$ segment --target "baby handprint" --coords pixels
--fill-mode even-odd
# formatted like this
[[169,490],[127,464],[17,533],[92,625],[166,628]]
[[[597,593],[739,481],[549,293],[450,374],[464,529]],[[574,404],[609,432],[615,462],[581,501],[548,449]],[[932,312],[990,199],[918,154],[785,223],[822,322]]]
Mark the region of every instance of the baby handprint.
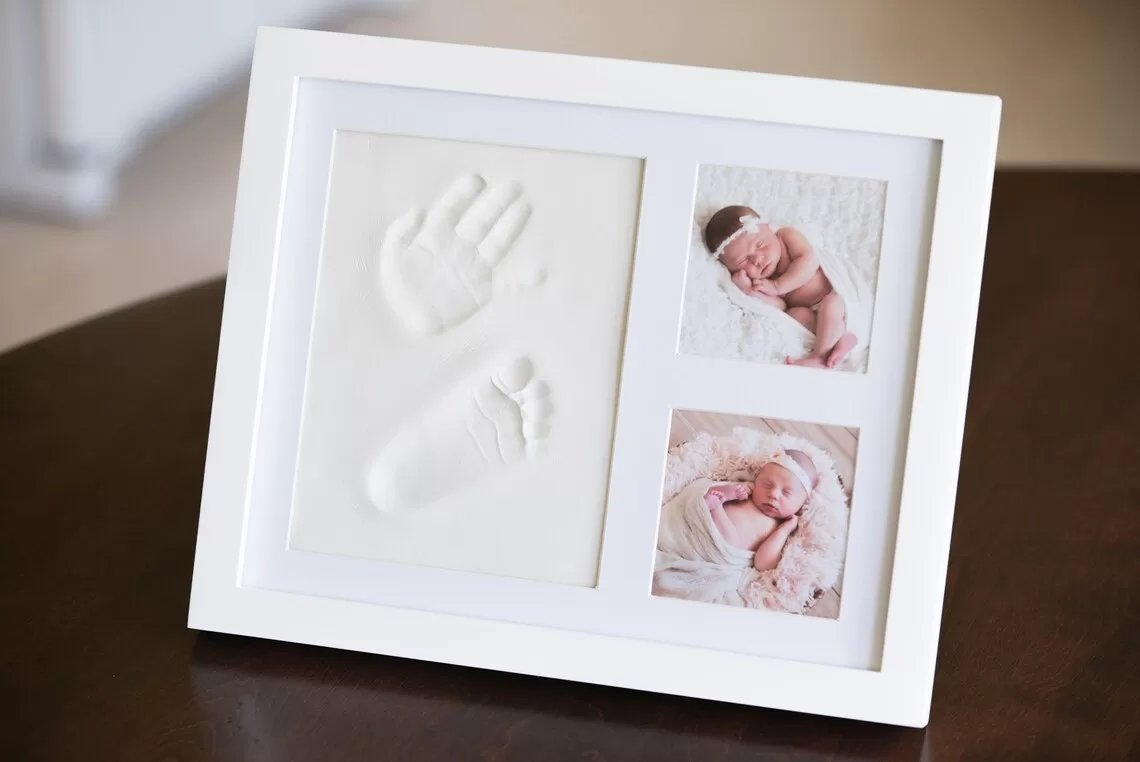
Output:
[[529,219],[530,207],[520,198],[521,190],[517,185],[488,186],[482,177],[473,174],[459,177],[427,213],[413,208],[390,224],[379,251],[381,290],[407,330],[417,334],[441,333],[469,318],[499,296],[535,286],[543,280],[544,272],[538,265],[505,273],[500,266]]

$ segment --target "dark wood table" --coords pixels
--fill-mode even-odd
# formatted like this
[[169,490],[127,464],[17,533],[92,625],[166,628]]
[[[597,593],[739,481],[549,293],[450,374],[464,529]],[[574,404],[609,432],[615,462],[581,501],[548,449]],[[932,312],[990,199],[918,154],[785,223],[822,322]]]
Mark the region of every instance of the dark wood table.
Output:
[[621,760],[1140,760],[1140,306],[1140,175],[1000,173],[996,185],[931,726],[910,730],[192,631],[185,627],[223,287],[210,283],[89,322],[0,356],[0,688],[0,760]]

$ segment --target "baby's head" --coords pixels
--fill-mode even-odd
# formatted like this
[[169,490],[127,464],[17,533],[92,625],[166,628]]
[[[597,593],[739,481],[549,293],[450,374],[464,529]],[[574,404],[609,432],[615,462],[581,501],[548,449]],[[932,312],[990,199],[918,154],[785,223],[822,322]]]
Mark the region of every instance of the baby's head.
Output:
[[751,279],[766,279],[772,276],[780,259],[781,249],[775,233],[770,226],[760,221],[759,215],[750,207],[739,205],[723,207],[713,215],[705,226],[704,239],[708,250],[723,263],[730,272],[742,271]]
[[751,499],[756,508],[768,517],[781,521],[799,512],[807,501],[817,482],[817,472],[810,458],[803,451],[787,450],[784,457],[778,459],[784,463],[770,462],[765,464],[758,473],[753,486]]

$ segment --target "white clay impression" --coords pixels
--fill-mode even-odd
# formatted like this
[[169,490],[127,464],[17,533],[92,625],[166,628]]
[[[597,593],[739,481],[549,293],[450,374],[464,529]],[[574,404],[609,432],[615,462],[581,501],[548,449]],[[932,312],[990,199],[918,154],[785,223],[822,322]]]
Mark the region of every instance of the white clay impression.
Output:
[[522,189],[514,184],[489,187],[481,175],[471,174],[458,178],[426,214],[420,208],[407,211],[388,227],[379,253],[381,289],[406,330],[414,334],[430,334],[445,331],[470,317],[498,296],[539,284],[545,273],[537,266],[504,273],[499,266],[530,219],[530,206],[521,199]]
[[367,475],[367,493],[375,508],[388,512],[425,507],[448,494],[464,488],[505,467],[536,458],[541,454],[543,441],[550,431],[549,420],[553,410],[549,389],[543,381],[535,379],[533,365],[529,359],[521,356],[496,372],[480,375],[458,386],[422,417],[397,434],[374,460]]
[[[626,312],[639,209],[642,159],[397,135],[337,131],[322,240],[288,541],[290,550],[587,587],[597,584]],[[574,489],[550,489],[570,477]]]

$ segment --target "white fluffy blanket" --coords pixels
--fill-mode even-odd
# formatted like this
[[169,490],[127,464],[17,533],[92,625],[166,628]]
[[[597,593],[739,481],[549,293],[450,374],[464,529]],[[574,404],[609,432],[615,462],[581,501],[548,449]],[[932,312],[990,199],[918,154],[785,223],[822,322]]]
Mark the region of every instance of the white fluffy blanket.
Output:
[[[663,509],[679,504],[672,501],[699,480],[708,479],[715,482],[752,480],[775,449],[799,449],[810,457],[819,475],[818,484],[802,514],[798,529],[789,537],[777,569],[761,573],[751,569],[751,554],[737,549],[734,556],[719,549],[714,539],[691,552],[689,578],[685,578],[686,566],[674,561],[686,548],[675,539],[676,515],[662,517],[662,527],[671,529],[659,539],[654,585],[659,594],[798,613],[806,611],[839,578],[845,553],[848,522],[848,500],[829,453],[805,439],[788,434],[776,435],[738,426],[730,437],[714,437],[704,433],[676,447],[668,454],[662,502]],[[725,557],[724,569],[715,572],[708,567],[720,552]],[[747,568],[741,569],[745,562],[740,554],[748,555]],[[683,520],[694,521],[697,512]]]
[[745,204],[756,210],[763,220],[776,227],[792,226],[800,229],[820,254],[821,261],[831,261],[829,276],[851,282],[835,286],[848,302],[857,302],[855,318],[848,317],[861,344],[839,367],[850,370],[865,370],[886,193],[885,181],[708,165],[700,168],[690,243],[680,343],[681,352],[700,356],[779,363],[788,355],[801,356],[809,352],[815,338],[793,319],[732,287],[729,291],[721,282],[726,269],[709,255],[702,241],[703,226],[716,210],[728,204]]

